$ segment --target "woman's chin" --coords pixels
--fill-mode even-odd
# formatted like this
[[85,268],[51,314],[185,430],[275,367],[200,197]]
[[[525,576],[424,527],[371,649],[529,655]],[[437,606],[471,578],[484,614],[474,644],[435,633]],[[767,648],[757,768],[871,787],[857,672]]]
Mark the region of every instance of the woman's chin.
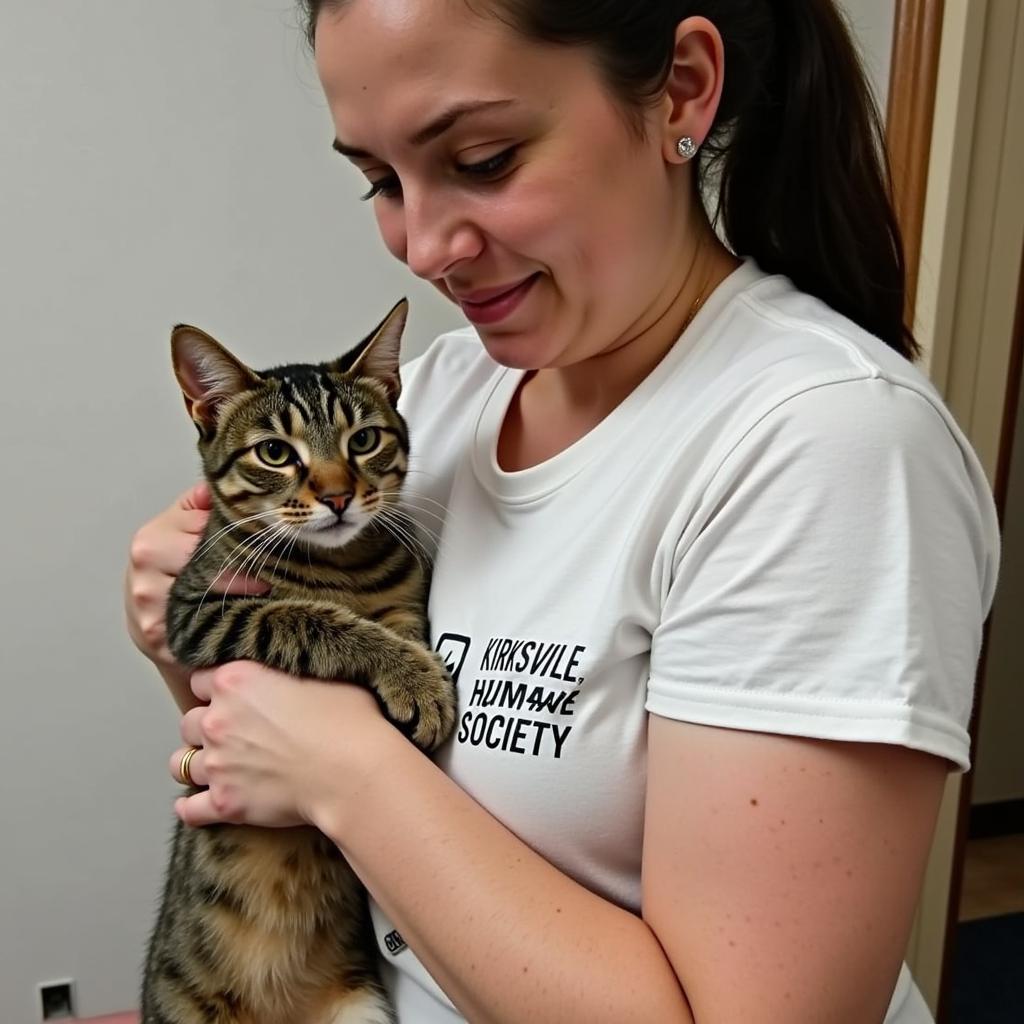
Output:
[[557,356],[552,350],[550,344],[545,344],[535,332],[511,333],[489,333],[484,329],[478,328],[478,333],[485,349],[490,357],[497,363],[512,369],[523,370],[537,370],[550,365]]

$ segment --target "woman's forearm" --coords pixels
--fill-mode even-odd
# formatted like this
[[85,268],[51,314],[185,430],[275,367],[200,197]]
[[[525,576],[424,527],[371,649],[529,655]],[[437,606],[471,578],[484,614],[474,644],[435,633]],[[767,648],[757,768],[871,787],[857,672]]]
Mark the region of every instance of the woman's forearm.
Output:
[[547,1024],[553,1022],[692,1024],[693,1019],[679,983],[652,930],[639,918],[599,897],[553,867],[485,811],[428,759],[396,733],[380,771],[367,773],[354,802],[349,799],[344,824],[330,806],[315,815],[317,826],[334,839],[411,948],[464,1015],[472,1024]]
[[186,712],[200,703],[191,690],[190,681],[190,672],[183,668],[160,665],[156,665],[157,669],[164,681],[173,699],[181,712]]

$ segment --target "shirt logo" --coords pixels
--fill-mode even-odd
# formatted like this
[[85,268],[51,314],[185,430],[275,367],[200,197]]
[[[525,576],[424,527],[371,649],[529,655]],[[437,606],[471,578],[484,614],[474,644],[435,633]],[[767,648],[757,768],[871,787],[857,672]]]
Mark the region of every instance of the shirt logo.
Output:
[[454,633],[443,633],[437,642],[436,650],[442,657],[449,672],[453,679],[457,683],[468,653],[470,642],[469,637]]
[[397,930],[393,930],[384,936],[384,943],[388,951],[391,955],[396,956],[406,949],[407,945]]

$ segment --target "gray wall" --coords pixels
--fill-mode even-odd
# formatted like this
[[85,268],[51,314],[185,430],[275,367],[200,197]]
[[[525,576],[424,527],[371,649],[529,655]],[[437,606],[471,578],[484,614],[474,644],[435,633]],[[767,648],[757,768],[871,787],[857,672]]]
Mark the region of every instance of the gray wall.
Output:
[[884,118],[888,94],[895,13],[895,0],[840,0],[840,6],[844,9],[857,41]]
[[[258,365],[289,355],[324,358],[357,341],[402,293],[413,299],[410,353],[459,320],[459,313],[390,260],[376,236],[369,208],[357,201],[360,178],[329,150],[331,128],[297,29],[291,0],[177,0],[173,3],[64,0],[0,3],[0,343],[3,347],[4,488],[0,625],[4,703],[0,724],[0,1022],[30,1024],[39,1019],[35,985],[58,977],[77,979],[80,1012],[86,1015],[135,1006],[139,963],[158,892],[174,792],[164,762],[177,741],[177,716],[156,678],[123,633],[120,588],[130,533],[196,478],[193,438],[167,359],[169,327],[180,320],[199,323]],[[851,3],[876,75],[887,75],[892,0]]]

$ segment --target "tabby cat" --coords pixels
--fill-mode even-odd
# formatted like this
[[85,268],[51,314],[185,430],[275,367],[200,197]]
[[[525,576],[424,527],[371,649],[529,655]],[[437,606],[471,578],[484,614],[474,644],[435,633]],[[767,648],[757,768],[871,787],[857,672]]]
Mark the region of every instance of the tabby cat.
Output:
[[[247,658],[299,676],[356,682],[371,689],[386,716],[426,752],[445,740],[454,724],[454,686],[440,658],[429,649],[425,570],[412,548],[411,525],[397,505],[410,454],[406,424],[395,406],[401,389],[398,358],[408,307],[404,299],[356,349],[334,362],[251,371],[202,330],[178,325],[171,335],[175,373],[196,426],[204,471],[213,493],[213,510],[199,547],[171,589],[167,612],[168,645],[180,662],[195,669]],[[150,942],[143,985],[142,1024],[386,1024],[395,1020],[380,983],[365,891],[333,843],[314,828],[266,829],[228,825],[191,829],[177,823],[161,908]],[[210,589],[220,573],[236,571],[270,585],[267,596],[225,595]]]

